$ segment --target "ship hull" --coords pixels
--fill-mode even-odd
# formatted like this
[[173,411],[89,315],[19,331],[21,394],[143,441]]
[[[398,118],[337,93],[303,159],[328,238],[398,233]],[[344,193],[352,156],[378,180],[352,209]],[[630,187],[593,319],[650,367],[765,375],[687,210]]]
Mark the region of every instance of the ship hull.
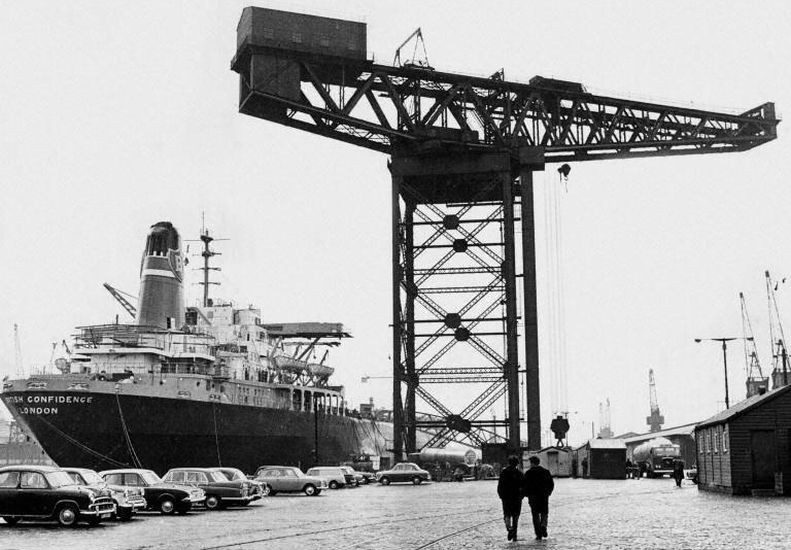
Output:
[[110,393],[12,391],[3,393],[1,398],[15,416],[32,432],[51,459],[60,466],[81,466],[98,470],[122,467],[145,467],[163,475],[171,467],[186,466],[204,467],[232,465],[250,474],[263,464],[297,465],[304,468],[317,463],[316,443],[318,442],[318,463],[336,464],[358,454],[384,454],[386,427],[368,420],[339,415],[303,412],[214,402]]

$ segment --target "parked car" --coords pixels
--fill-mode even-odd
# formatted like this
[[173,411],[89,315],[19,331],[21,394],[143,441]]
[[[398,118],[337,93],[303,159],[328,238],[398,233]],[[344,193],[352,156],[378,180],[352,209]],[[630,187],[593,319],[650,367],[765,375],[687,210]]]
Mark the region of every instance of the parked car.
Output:
[[320,494],[322,490],[328,487],[327,481],[319,477],[309,476],[302,472],[299,468],[288,466],[261,466],[256,472],[255,479],[267,483],[270,488],[270,495],[274,496],[279,492],[302,492],[309,496],[316,496]]
[[246,505],[254,499],[251,493],[251,487],[247,480],[230,480],[217,468],[173,468],[167,472],[163,478],[165,482],[183,486],[197,486],[205,492],[205,505],[207,509],[214,510],[233,505]]
[[110,495],[116,508],[114,516],[121,521],[127,521],[131,519],[134,513],[146,507],[146,501],[141,487],[129,487],[114,485],[108,485],[94,470],[82,468],[63,468],[70,476],[76,484],[86,486],[94,490],[109,490]]
[[354,484],[354,479],[353,475],[348,475],[339,467],[320,466],[311,468],[305,473],[308,475],[318,477],[325,479],[330,489],[337,489],[345,487],[349,483]]
[[185,514],[193,507],[204,503],[206,498],[203,490],[197,487],[185,487],[163,482],[154,471],[143,469],[116,469],[99,472],[100,476],[110,485],[114,485],[130,487],[139,487],[143,489],[146,502],[146,510],[158,511],[163,514],[170,515],[174,513]]
[[63,526],[73,526],[82,520],[94,526],[110,516],[116,511],[108,490],[95,490],[75,483],[68,473],[57,468],[44,466],[17,465],[0,468],[0,515],[8,525],[13,525],[23,519],[54,520]]
[[352,481],[348,481],[349,485],[359,486],[365,483],[365,479],[362,473],[355,471],[352,467],[348,466],[340,466],[348,480],[350,476]]
[[220,467],[216,469],[220,471],[230,480],[246,481],[249,485],[250,493],[253,497],[253,500],[257,500],[263,497],[269,495],[269,488],[267,484],[263,482],[248,478],[242,471],[236,468]]
[[391,469],[378,472],[377,479],[382,485],[388,485],[392,482],[411,482],[417,486],[424,481],[430,481],[430,476],[429,472],[420,468],[417,464],[405,462],[396,465]]

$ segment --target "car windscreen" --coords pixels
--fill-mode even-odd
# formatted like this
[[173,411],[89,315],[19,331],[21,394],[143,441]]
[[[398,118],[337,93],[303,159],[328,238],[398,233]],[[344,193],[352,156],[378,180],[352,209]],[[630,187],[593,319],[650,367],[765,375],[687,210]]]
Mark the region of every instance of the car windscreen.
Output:
[[104,484],[104,480],[95,472],[91,471],[81,471],[80,474],[85,482],[90,485],[99,484]]
[[70,476],[67,472],[63,471],[55,471],[51,472],[47,472],[45,476],[47,480],[52,487],[59,487],[71,485],[75,484],[74,480]]
[[161,483],[161,479],[153,472],[149,471],[141,471],[140,474],[145,482],[150,485],[150,484],[154,484]]
[[208,472],[209,477],[212,481],[219,482],[225,482],[229,481],[229,479],[226,475],[219,471],[211,471],[213,472]]

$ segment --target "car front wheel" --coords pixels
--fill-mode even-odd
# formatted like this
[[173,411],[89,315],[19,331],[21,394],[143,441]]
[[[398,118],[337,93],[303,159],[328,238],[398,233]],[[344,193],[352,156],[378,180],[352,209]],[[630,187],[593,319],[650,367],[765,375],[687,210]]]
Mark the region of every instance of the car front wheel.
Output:
[[69,527],[76,525],[79,517],[79,512],[77,508],[73,505],[68,504],[63,506],[58,510],[57,515],[57,519],[58,523],[62,526]]
[[11,526],[16,525],[20,520],[20,518],[7,516],[3,516],[3,518],[2,518],[6,523],[7,524]]
[[389,485],[390,483],[390,479],[387,477],[385,476],[380,479],[380,483],[383,485]]
[[165,515],[170,515],[174,513],[175,509],[175,504],[171,497],[167,497],[162,499],[159,503],[159,512]]
[[119,521],[127,521],[131,520],[134,511],[130,508],[121,508],[117,509],[116,516]]
[[207,509],[212,510],[216,510],[220,508],[221,502],[218,496],[211,495],[206,497],[205,505]]
[[315,486],[311,484],[307,484],[303,489],[304,494],[308,496],[314,496],[317,494],[317,490]]
[[332,480],[329,484],[329,488],[332,489],[337,489],[339,486],[338,482],[334,480]]
[[261,491],[261,495],[265,497],[268,496],[270,496],[272,494],[271,489],[269,485],[266,485],[262,487]]
[[416,476],[414,478],[413,476],[412,483],[415,485],[420,485],[422,481],[422,480],[420,477]]

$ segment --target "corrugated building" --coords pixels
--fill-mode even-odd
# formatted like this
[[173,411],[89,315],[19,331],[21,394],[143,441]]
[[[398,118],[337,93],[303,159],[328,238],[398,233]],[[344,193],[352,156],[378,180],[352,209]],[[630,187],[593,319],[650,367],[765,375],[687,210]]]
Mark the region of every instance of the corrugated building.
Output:
[[753,396],[698,424],[695,430],[697,445],[698,485],[699,489],[737,494],[763,494],[774,493],[791,494],[791,386],[785,386],[760,395]]

